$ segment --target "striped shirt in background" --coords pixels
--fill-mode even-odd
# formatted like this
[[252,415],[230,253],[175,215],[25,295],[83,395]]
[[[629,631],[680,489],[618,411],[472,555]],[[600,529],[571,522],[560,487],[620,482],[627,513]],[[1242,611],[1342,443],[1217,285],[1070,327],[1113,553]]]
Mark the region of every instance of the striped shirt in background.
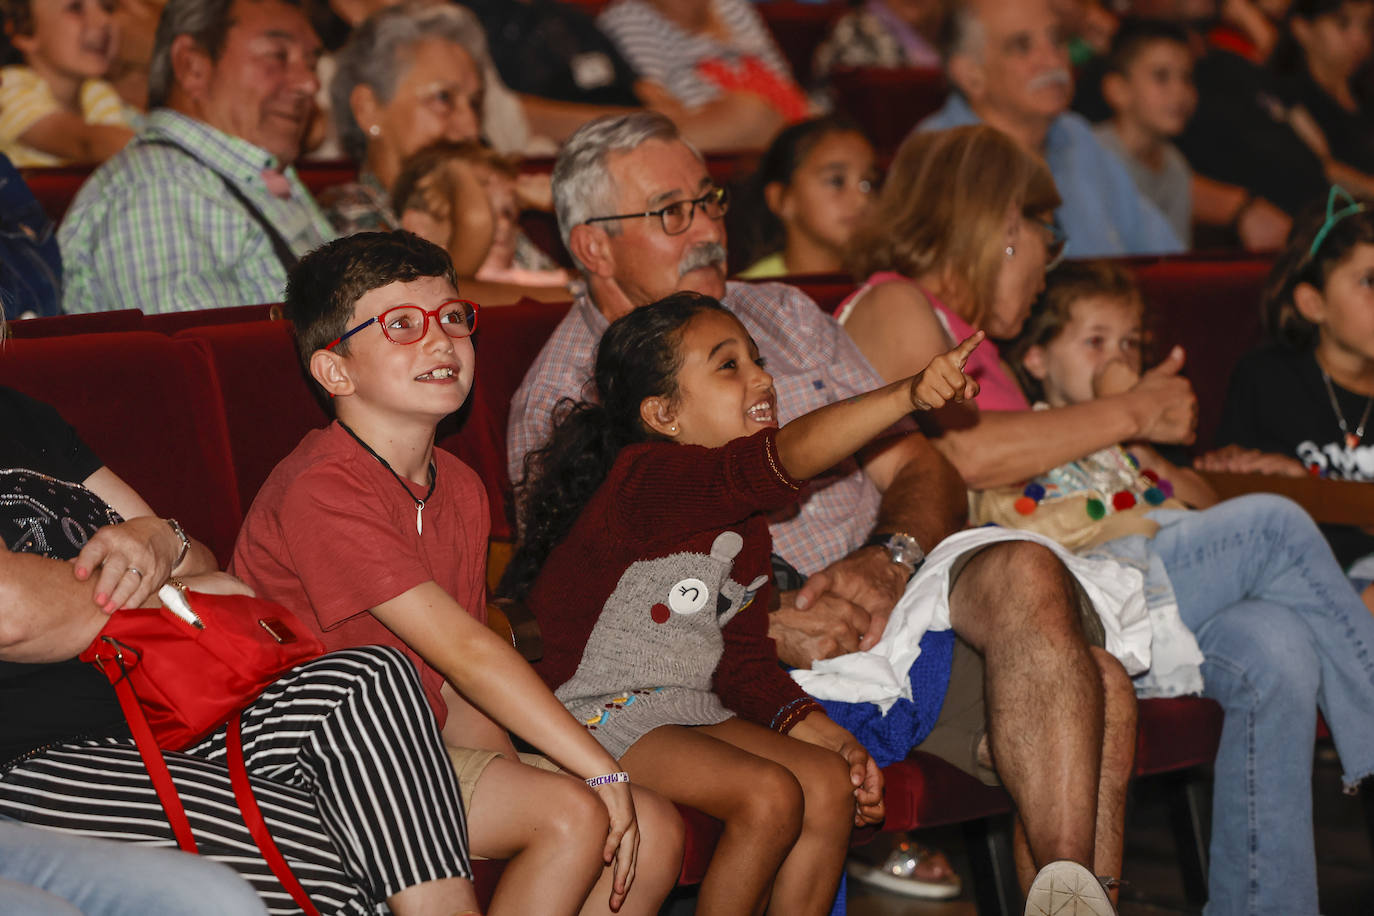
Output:
[[[291,194],[279,199],[269,191],[262,171],[278,166],[277,158],[251,143],[216,130],[205,123],[167,109],[157,109],[129,147],[96,170],[78,194],[58,233],[67,273],[62,307],[68,313],[134,308],[153,313],[282,301],[287,273],[262,228],[226,190],[219,176],[227,178],[259,209],[299,257],[336,236],[333,229],[291,167],[284,170]],[[171,140],[194,152],[205,166],[179,150],[148,141]]]
[[660,83],[686,107],[691,108],[716,100],[723,92],[718,84],[702,77],[697,66],[704,61],[716,59],[736,66],[747,58],[755,58],[784,83],[794,84],[793,75],[761,16],[748,0],[710,0],[715,17],[729,30],[730,38],[725,43],[714,37],[684,31],[643,0],[622,0],[606,8],[597,19],[598,26],[616,45],[641,78]]
[[[19,138],[42,119],[62,109],[47,83],[32,69],[22,64],[0,68],[0,151],[7,155],[15,166],[20,168],[63,165],[68,161],[22,143]],[[130,127],[135,127],[136,114],[125,107],[113,86],[105,81],[92,79],[84,81],[80,94],[81,114],[86,123]]]

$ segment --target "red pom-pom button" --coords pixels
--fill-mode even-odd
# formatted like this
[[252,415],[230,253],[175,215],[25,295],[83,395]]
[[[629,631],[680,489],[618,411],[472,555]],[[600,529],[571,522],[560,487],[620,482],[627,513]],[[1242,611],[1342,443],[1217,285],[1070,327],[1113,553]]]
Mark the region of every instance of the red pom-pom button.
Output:
[[1015,501],[1013,505],[1014,510],[1019,514],[1028,516],[1036,510],[1037,501],[1028,496],[1022,496]]
[[1113,508],[1118,511],[1126,510],[1135,506],[1136,500],[1133,494],[1129,491],[1124,490],[1118,492],[1113,496],[1112,501]]
[[666,623],[671,615],[671,612],[667,605],[660,603],[655,603],[651,609],[651,617],[654,622],[661,624]]

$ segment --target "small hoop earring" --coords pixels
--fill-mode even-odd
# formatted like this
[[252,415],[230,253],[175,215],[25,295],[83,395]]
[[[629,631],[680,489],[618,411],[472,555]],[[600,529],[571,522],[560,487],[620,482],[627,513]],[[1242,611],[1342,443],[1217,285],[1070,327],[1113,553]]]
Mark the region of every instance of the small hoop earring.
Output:
[[381,132],[380,126],[376,124],[372,124],[368,129],[368,134],[373,137],[379,136]]
[[1005,254],[1007,258],[1012,258],[1015,253],[1015,248],[1011,245],[1007,245],[1005,249]]

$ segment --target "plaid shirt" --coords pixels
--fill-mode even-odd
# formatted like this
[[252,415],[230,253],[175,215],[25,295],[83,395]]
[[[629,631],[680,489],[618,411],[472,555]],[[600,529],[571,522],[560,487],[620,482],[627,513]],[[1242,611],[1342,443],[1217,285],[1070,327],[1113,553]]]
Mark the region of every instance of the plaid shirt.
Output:
[[[88,312],[137,307],[148,313],[281,301],[287,274],[261,227],[225,189],[221,180],[210,169],[230,180],[256,205],[298,255],[303,255],[336,235],[290,166],[285,171],[292,193],[286,200],[269,193],[261,171],[277,167],[277,160],[265,150],[169,109],[155,110],[133,142],[92,174],[82,187],[61,226],[59,238],[66,269],[63,305],[66,312]],[[202,165],[175,148],[145,143],[164,137],[192,151],[207,165]]]
[[[800,290],[780,283],[753,284],[730,282],[723,302],[737,315],[753,337],[775,381],[780,420],[784,423],[822,406],[882,386],[884,382],[837,323]],[[776,552],[804,574],[812,574],[856,549],[869,534],[877,518],[880,493],[852,458],[810,482],[797,503],[772,518],[770,526]],[[581,398],[591,378],[596,346],[609,323],[586,296],[581,294],[532,365],[512,400],[508,430],[508,471],[518,480],[526,453],[544,444],[550,432],[552,410],[562,397]]]

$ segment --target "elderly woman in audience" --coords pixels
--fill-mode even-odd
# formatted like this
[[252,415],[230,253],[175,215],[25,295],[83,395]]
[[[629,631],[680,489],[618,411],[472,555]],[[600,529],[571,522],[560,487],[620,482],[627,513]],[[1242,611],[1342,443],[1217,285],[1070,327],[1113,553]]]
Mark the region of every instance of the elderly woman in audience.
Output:
[[[1311,768],[1317,706],[1331,725],[1350,787],[1374,773],[1374,660],[1364,648],[1374,642],[1374,623],[1309,516],[1290,501],[1263,494],[1230,500],[1206,511],[1151,510],[1144,519],[1156,527],[1143,548],[1154,575],[1171,589],[1178,614],[1202,652],[1203,694],[1220,702],[1227,713],[1216,763],[1209,914],[1280,914],[1317,912],[1316,868],[1311,827]],[[870,223],[853,240],[854,264],[868,280],[842,307],[841,320],[881,374],[891,379],[978,327],[1001,339],[1016,335],[1026,320],[1059,242],[1048,218],[1059,199],[1046,165],[1006,136],[984,125],[909,138],[898,152]],[[1184,357],[1178,349],[1123,393],[1033,412],[994,348],[984,343],[967,365],[982,387],[975,406],[940,411],[930,431],[974,489],[1014,484],[1125,441],[1188,442],[1195,422],[1195,404],[1186,381],[1176,376]]]
[[1360,97],[1352,84],[1356,73],[1370,59],[1374,24],[1374,0],[1298,0],[1289,8],[1284,30],[1270,63],[1286,82],[1285,90],[1291,103],[1303,106],[1323,133],[1332,157],[1365,173],[1374,175],[1374,100]]
[[811,108],[759,13],[748,0],[619,0],[603,10],[596,23],[611,38],[642,79],[655,86],[652,92],[641,85],[641,98],[663,96],[662,104],[651,104],[683,124],[685,134],[697,146],[710,149],[761,149],[783,125],[806,118]]
[[[211,551],[186,536],[176,520],[159,518],[134,489],[102,464],[54,409],[8,388],[0,388],[0,542],[0,817],[70,834],[167,847],[173,835],[110,684],[93,666],[76,660],[112,615],[130,607],[157,606],[157,589],[174,575],[197,592],[248,593],[247,585],[217,570]],[[476,911],[464,820],[455,777],[413,667],[394,649],[367,647],[322,656],[285,674],[241,714],[245,762],[270,830],[311,899],[326,913],[371,913],[386,905],[396,914]],[[259,854],[235,807],[225,756],[224,727],[189,748],[164,754],[204,857],[230,866],[250,881],[276,914],[296,907]],[[388,774],[386,793],[370,792],[369,783],[378,772]]]
[[[320,199],[336,229],[345,234],[368,230],[401,228],[400,215],[393,206],[392,194],[408,157],[437,142],[458,143],[486,138],[493,123],[492,108],[519,116],[519,107],[492,67],[481,26],[470,12],[457,4],[412,0],[376,11],[356,29],[335,58],[336,71],[329,90],[344,150],[362,164],[358,181],[327,190]],[[508,283],[474,286],[470,281],[464,290],[491,305],[514,301],[538,288]],[[547,177],[534,175],[515,182],[519,206],[547,209],[550,205]],[[514,267],[534,271],[555,270],[557,265],[528,240],[518,243]],[[545,291],[538,295],[566,300],[566,290]],[[471,258],[455,257],[458,264]]]

